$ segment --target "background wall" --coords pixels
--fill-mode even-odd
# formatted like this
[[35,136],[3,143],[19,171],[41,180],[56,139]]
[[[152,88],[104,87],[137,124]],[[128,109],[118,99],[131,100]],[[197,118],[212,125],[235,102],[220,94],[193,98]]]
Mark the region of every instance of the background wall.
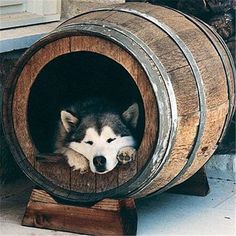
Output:
[[114,4],[124,3],[126,1],[124,0],[63,0],[62,3],[62,18],[69,18],[79,14],[79,13],[90,10],[94,8],[108,6]]

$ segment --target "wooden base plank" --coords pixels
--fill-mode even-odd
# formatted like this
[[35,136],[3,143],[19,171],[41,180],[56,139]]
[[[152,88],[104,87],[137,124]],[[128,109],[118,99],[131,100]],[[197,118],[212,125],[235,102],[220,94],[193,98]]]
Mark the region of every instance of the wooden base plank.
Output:
[[54,200],[49,194],[42,190],[34,189],[32,193],[29,201],[22,221],[22,225],[40,228],[50,229],[93,235],[136,235],[137,227],[137,214],[134,199],[129,198],[122,200],[105,199],[89,207],[85,207],[61,204]]

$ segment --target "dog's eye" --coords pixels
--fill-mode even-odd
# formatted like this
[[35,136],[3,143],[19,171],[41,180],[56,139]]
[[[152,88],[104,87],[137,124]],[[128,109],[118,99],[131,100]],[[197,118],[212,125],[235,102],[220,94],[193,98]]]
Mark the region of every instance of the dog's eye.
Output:
[[111,138],[107,139],[107,142],[109,143],[113,142],[116,138]]
[[91,141],[87,141],[84,143],[91,145],[93,145],[93,142]]

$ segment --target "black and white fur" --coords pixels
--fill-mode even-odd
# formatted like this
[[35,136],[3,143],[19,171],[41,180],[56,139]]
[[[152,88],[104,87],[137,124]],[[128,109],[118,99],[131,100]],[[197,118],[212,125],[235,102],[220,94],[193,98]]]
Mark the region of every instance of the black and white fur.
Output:
[[74,170],[78,170],[82,173],[86,172],[90,166],[91,172],[102,174],[109,172],[115,168],[119,161],[124,164],[134,159],[136,151],[136,147],[135,128],[136,130],[139,114],[139,106],[135,103],[129,106],[125,111],[121,112],[117,111],[112,105],[103,100],[94,98],[89,100],[79,102],[70,106],[65,109],[61,110],[60,119],[55,141],[55,152],[64,154],[66,156],[68,163]]

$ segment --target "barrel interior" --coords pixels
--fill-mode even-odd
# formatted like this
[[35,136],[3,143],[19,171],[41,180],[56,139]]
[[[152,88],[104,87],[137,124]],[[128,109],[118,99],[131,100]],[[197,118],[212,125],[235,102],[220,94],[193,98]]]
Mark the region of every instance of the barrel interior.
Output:
[[38,75],[31,89],[28,105],[28,116],[29,128],[32,139],[37,149],[42,153],[48,153],[52,152],[53,135],[60,115],[60,110],[67,106],[85,98],[101,97],[110,101],[116,106],[121,113],[126,110],[128,106],[135,102],[139,104],[140,115],[137,127],[139,142],[141,141],[144,129],[144,111],[142,99],[137,86],[129,73],[121,65],[105,56],[92,52],[75,52],[60,56],[46,64]]
[[[38,74],[30,90],[28,105],[28,112],[27,116],[28,122],[28,128],[33,144],[40,153],[50,153],[53,137],[55,127],[59,118],[61,108],[69,104],[73,103],[81,98],[88,97],[100,96],[113,102],[118,106],[120,111],[124,111],[128,106],[134,102],[138,103],[140,112],[137,128],[139,138],[138,142],[141,143],[145,126],[145,118],[143,100],[137,85],[127,70],[117,62],[101,54],[87,51],[81,51],[61,55],[47,63]],[[66,163],[40,163],[35,160],[35,167],[40,173],[53,182],[64,188],[80,192],[100,192],[112,189],[127,181],[137,173],[138,169],[138,160],[125,165],[118,166],[114,169],[106,174],[102,175],[97,175],[90,172],[82,175],[77,171],[72,171]]]

